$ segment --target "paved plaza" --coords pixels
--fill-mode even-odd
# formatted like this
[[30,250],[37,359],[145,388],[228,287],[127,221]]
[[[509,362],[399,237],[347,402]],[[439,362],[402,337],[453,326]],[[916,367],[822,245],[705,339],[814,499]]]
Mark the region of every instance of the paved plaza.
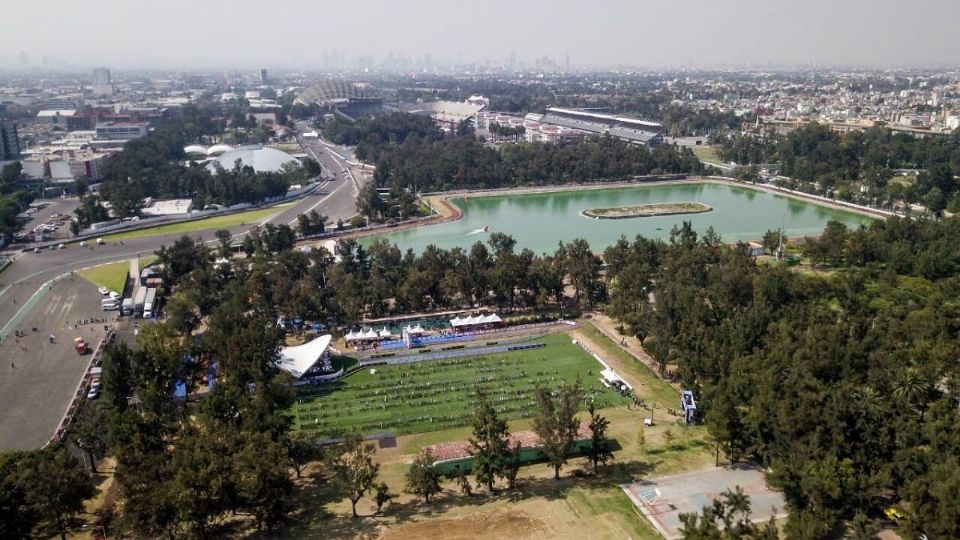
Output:
[[[40,447],[50,439],[59,424],[90,361],[90,354],[79,356],[75,350],[73,343],[75,337],[83,337],[93,350],[105,334],[103,323],[76,324],[79,318],[115,318],[117,312],[103,312],[100,305],[101,297],[96,287],[78,276],[55,282],[35,300],[35,304],[10,328],[0,344],[0,444],[0,450],[25,450]],[[26,333],[23,337],[15,336],[17,330]],[[50,334],[55,336],[55,343],[49,343]]]
[[681,539],[679,515],[683,513],[699,513],[704,506],[708,506],[725,490],[740,486],[751,501],[751,519],[756,523],[768,521],[771,517],[778,519],[786,516],[785,503],[782,495],[767,488],[762,470],[749,466],[720,467],[665,477],[648,479],[620,486],[628,496],[662,536],[668,539]]

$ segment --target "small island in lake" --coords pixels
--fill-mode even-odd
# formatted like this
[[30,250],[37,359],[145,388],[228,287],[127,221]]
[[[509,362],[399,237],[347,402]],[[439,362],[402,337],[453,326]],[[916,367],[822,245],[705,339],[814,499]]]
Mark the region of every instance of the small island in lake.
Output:
[[714,209],[708,205],[698,202],[668,202],[603,208],[596,208],[584,210],[580,213],[587,217],[599,219],[624,219],[628,218],[700,213],[712,211]]

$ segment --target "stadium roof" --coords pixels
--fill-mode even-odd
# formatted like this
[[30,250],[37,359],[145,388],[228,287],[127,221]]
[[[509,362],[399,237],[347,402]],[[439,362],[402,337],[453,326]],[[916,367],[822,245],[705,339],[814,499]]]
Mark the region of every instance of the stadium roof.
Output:
[[609,122],[614,122],[630,124],[643,128],[660,130],[663,126],[658,123],[636,119],[580,110],[550,107],[545,111],[559,114],[563,114],[577,116],[587,119],[591,119]]
[[343,80],[327,79],[329,80],[318,81],[305,88],[295,99],[294,103],[299,103],[305,105],[315,104],[325,106],[347,102],[352,99],[375,98],[377,97],[370,86],[362,83],[354,83]]
[[229,170],[233,168],[235,163],[239,158],[242,166],[250,166],[257,172],[280,172],[287,163],[299,164],[298,160],[285,152],[271,148],[259,146],[247,146],[233,149],[223,154],[207,166],[211,172],[216,173],[215,163],[219,163],[222,168]]
[[287,347],[282,348],[280,352],[280,359],[278,363],[279,368],[297,378],[301,377],[315,365],[322,357],[331,343],[332,335],[323,335],[299,346]]

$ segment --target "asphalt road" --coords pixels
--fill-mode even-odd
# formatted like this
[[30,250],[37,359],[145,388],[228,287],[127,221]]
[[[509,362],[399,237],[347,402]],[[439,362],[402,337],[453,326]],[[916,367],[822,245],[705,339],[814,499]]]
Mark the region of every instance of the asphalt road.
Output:
[[[24,337],[16,337],[12,328],[10,337],[0,342],[0,407],[0,451],[13,450],[25,450],[39,447],[48,441],[55,431],[85,373],[91,357],[78,355],[73,348],[73,338],[82,336],[94,349],[105,334],[103,323],[76,325],[79,319],[110,318],[116,314],[103,312],[100,307],[100,295],[95,287],[80,277],[56,283],[39,298],[31,312],[24,317],[15,328],[25,332]],[[51,334],[55,336],[55,343],[51,344],[47,338]]]
[[[37,300],[34,296],[42,286],[53,280],[67,276],[73,271],[109,262],[129,259],[141,255],[149,255],[164,245],[170,245],[186,233],[174,233],[165,235],[123,240],[123,244],[111,243],[101,246],[92,245],[82,248],[75,244],[60,250],[18,253],[13,263],[0,274],[0,339],[13,334],[15,324],[26,315]],[[334,223],[339,219],[346,221],[356,214],[355,208],[356,186],[349,176],[349,165],[322,144],[315,142],[305,148],[325,167],[342,172],[337,179],[322,184],[318,189],[287,207],[278,208],[278,213],[263,221],[235,226],[228,229],[235,238],[240,238],[252,228],[267,223],[296,225],[297,215],[314,209]],[[186,234],[210,242],[215,242],[215,228]],[[349,150],[337,148],[339,155],[349,156]],[[358,181],[364,181],[358,173]]]
[[[69,245],[63,249],[16,253],[13,263],[0,274],[0,367],[9,373],[0,378],[0,450],[36,448],[50,439],[85,370],[87,357],[81,359],[70,347],[77,330],[70,326],[80,319],[109,316],[100,310],[100,296],[95,287],[71,272],[96,265],[150,255],[164,245],[171,245],[185,232],[124,240],[99,246],[91,241],[89,246]],[[347,221],[356,214],[355,199],[359,188],[366,180],[365,174],[347,162],[354,161],[351,150],[308,139],[302,143],[305,151],[320,163],[327,176],[334,177],[291,205],[278,207],[277,213],[257,223],[246,223],[228,229],[235,238],[240,238],[253,228],[267,223],[296,225],[297,215],[315,210],[333,223],[340,219]],[[44,221],[52,212],[71,213],[78,203],[74,200],[58,200],[37,214],[31,223]],[[103,325],[89,325],[81,328],[82,334],[95,346],[103,334]],[[186,233],[208,242],[216,242],[214,229]],[[58,343],[52,345],[44,341],[49,334],[57,335]],[[15,337],[15,330],[27,330],[27,337]]]

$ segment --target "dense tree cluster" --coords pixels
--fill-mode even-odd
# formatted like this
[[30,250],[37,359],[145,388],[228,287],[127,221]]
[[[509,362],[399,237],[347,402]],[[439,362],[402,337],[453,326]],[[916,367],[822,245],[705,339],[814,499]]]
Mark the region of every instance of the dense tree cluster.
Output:
[[[200,141],[203,136],[221,134],[227,125],[235,125],[245,119],[245,115],[210,107],[187,106],[177,116],[162,123],[145,136],[125,143],[123,151],[109,158],[104,169],[104,178],[100,192],[101,199],[110,202],[117,217],[129,217],[137,214],[145,198],[192,198],[195,207],[203,207],[209,204],[233,205],[239,203],[258,203],[267,198],[285,194],[290,184],[306,180],[315,167],[290,167],[279,173],[256,172],[250,167],[240,167],[239,162],[211,173],[204,164],[183,165],[185,146]],[[95,216],[77,213],[82,225],[88,225]]]
[[[275,364],[282,334],[269,316],[254,311],[243,288],[222,271],[213,268],[205,247],[197,244],[192,255],[184,245],[161,255],[183,257],[190,261],[176,270],[183,282],[180,313],[167,324],[148,325],[140,330],[136,352],[121,344],[108,347],[103,360],[104,402],[107,408],[107,439],[112,454],[117,458],[116,476],[124,501],[124,519],[136,533],[151,536],[186,534],[204,537],[226,512],[247,511],[257,529],[273,527],[282,522],[291,508],[293,491],[289,465],[304,453],[299,443],[290,439],[287,410],[293,401],[292,389]],[[190,389],[205,384],[208,371],[216,372],[216,384],[198,405],[187,407],[172,397],[179,383]],[[198,319],[183,323],[183,311],[205,316],[207,327],[202,340],[192,340],[189,333]],[[209,287],[216,299],[205,298],[197,308],[195,290]]]
[[958,537],[960,518],[950,494],[960,483],[957,465],[960,455],[960,422],[956,398],[960,393],[960,355],[957,296],[960,292],[958,218],[939,223],[894,219],[851,232],[832,222],[823,238],[807,248],[838,268],[826,277],[795,272],[782,266],[756,265],[745,249],[727,249],[711,233],[700,238],[686,225],[673,231],[669,243],[623,240],[605,252],[612,299],[611,310],[645,345],[664,371],[673,369],[685,386],[695,390],[720,449],[732,460],[754,458],[770,468],[769,480],[784,493],[791,514],[786,529],[791,538],[822,538],[861,511],[870,515],[898,500],[906,501],[907,528],[940,538]]
[[56,534],[64,540],[73,519],[84,510],[84,501],[94,495],[95,490],[92,478],[78,459],[61,446],[26,452],[0,453],[0,538],[25,538],[34,536],[49,537]]
[[19,161],[5,166],[0,173],[0,238],[7,238],[21,228],[16,216],[27,209],[29,204],[33,199],[33,193],[18,189],[17,184],[23,169]]
[[405,141],[408,136],[440,138],[442,133],[434,126],[431,117],[398,112],[387,115],[362,119],[353,124],[341,119],[331,119],[322,124],[323,133],[325,138],[337,144],[349,145],[354,146],[364,142],[375,145],[386,143],[397,143]]
[[689,150],[680,151],[668,145],[651,148],[629,144],[613,137],[596,137],[568,144],[526,143],[505,146],[499,151],[468,137],[437,140],[410,138],[397,145],[369,145],[363,142],[358,148],[357,156],[378,166],[374,179],[379,185],[388,186],[397,183],[406,188],[418,191],[435,191],[455,189],[478,189],[605,180],[623,180],[635,175],[681,173],[696,173],[701,171],[701,164]]
[[[383,144],[365,141],[358,146],[357,156],[378,166],[373,179],[358,197],[357,206],[361,214],[375,221],[414,215],[419,211],[414,194],[422,192],[462,189],[482,189],[595,181],[617,181],[640,175],[703,172],[702,165],[689,149],[678,150],[668,144],[650,148],[630,144],[612,137],[592,137],[581,141],[563,144],[545,143],[518,143],[495,149],[469,137],[450,137],[439,140],[410,136],[400,144]],[[379,190],[387,192],[385,197]]]
[[[781,174],[811,185],[800,185],[802,189],[831,192],[846,200],[860,199],[886,205],[898,199],[925,204],[936,215],[948,208],[955,210],[960,209],[960,181],[960,129],[949,136],[917,137],[892,131],[882,126],[841,134],[833,132],[828,126],[813,123],[776,140],[739,136],[722,139],[721,157],[726,160],[744,164],[779,162]],[[893,182],[895,169],[923,169],[913,182]]]

